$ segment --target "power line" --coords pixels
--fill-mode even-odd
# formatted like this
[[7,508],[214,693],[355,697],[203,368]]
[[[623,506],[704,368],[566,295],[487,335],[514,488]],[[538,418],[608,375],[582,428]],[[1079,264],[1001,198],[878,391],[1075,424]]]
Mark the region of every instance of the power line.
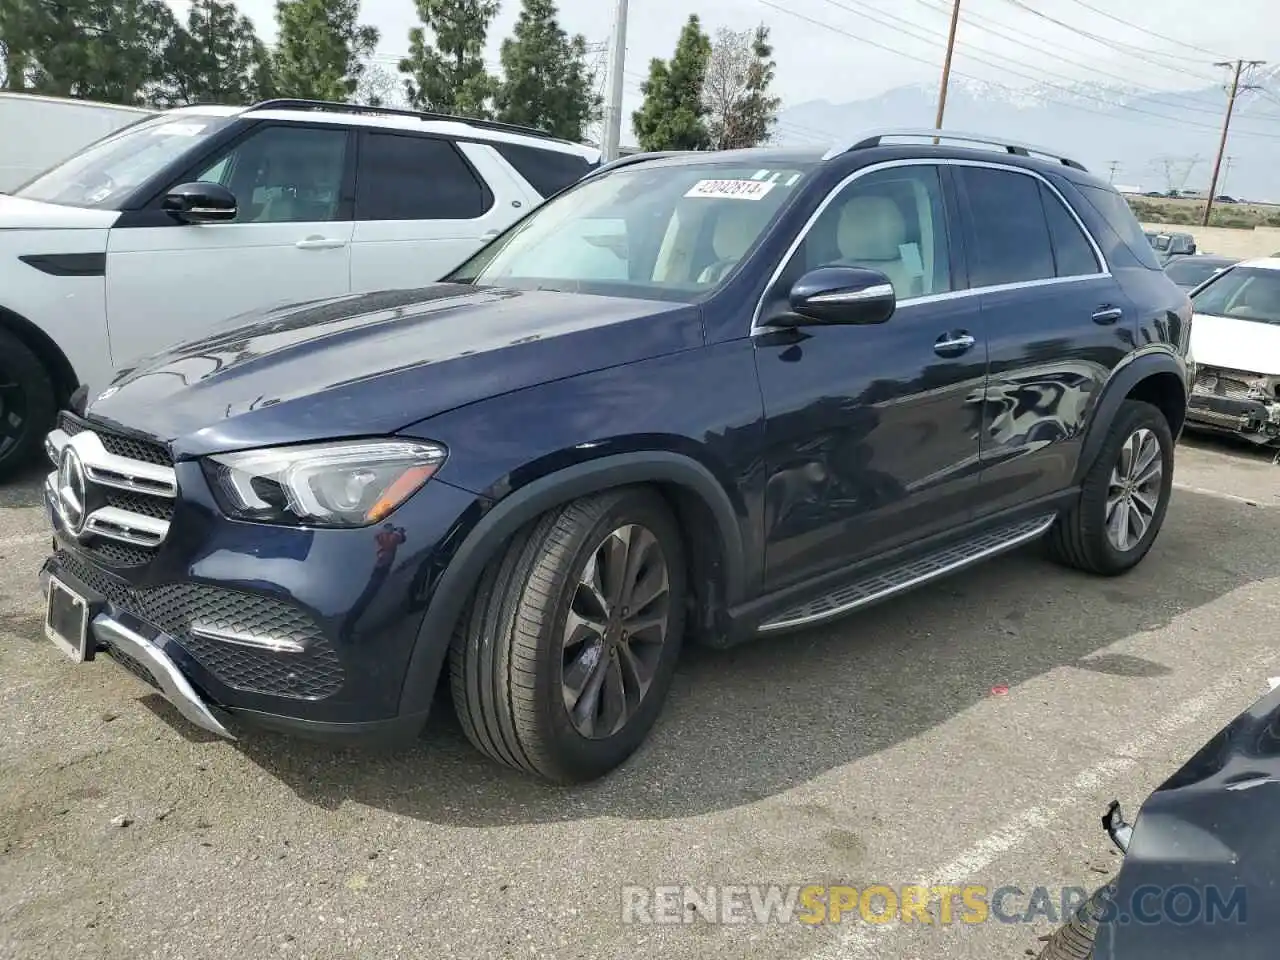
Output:
[[[984,52],[980,54],[969,51],[965,55],[970,59],[1000,69],[1005,72],[1053,89],[1061,90],[1073,96],[1084,96],[1113,106],[1107,99],[1085,93],[1074,87],[1066,87],[1046,81],[1042,76],[1055,77],[1073,85],[1078,83],[1076,78],[1060,73],[1047,71],[1040,67],[1005,55]],[[869,8],[856,0],[822,0],[829,5],[890,28],[925,43],[939,45],[938,41],[920,35],[921,31],[946,40],[949,36],[941,32],[918,27],[913,22],[877,9],[875,13],[868,12]],[[1216,109],[1194,104],[1168,104],[1173,109],[1206,113],[1217,117],[1220,112]],[[1011,69],[1002,63],[994,62],[993,58],[1036,71],[1044,76],[1034,75]],[[928,6],[932,10],[949,16],[956,11],[938,6]],[[877,13],[902,25],[896,26],[881,19]],[[1049,55],[1062,60],[1057,51],[1046,50]],[[966,25],[975,14],[967,14],[965,20]],[[1131,83],[1122,77],[1111,75],[1123,82]],[[1086,64],[1081,64],[1089,67],[1094,72],[1102,72]],[[1156,93],[1164,93],[1154,88],[1147,88]]]
[[1079,27],[1057,19],[1033,8],[1020,0],[1005,0],[1005,2],[1036,17],[1047,21],[1078,35],[1086,37],[1120,52],[1164,69],[1184,75],[1190,73],[1184,64],[1174,66],[1151,59],[1149,55],[1160,55],[1160,51],[1147,51],[1129,44],[1125,44],[1084,30]]
[[1128,27],[1141,33],[1147,34],[1163,41],[1187,48],[1201,54],[1219,58],[1221,54],[1172,38],[1118,17],[1111,13],[1094,6],[1082,0],[1071,0],[1078,5],[1092,12]]
[[[935,62],[848,31],[831,24],[767,0],[757,0],[763,5],[787,15],[795,17],[826,30],[841,34],[853,40],[888,52],[898,57],[912,60],[936,68]],[[1124,110],[1153,117],[1184,128],[1189,127],[1208,130],[1217,130],[1213,126],[1155,112],[1130,105],[1115,103],[1104,98],[1052,84],[1044,83],[1047,88],[1063,90],[1071,95],[1100,102],[1112,111]],[[950,74],[983,83],[1016,94],[1016,89],[995,81],[990,81],[952,69]],[[1047,102],[1101,116],[1109,115],[1102,111],[1067,101],[1045,98]],[[1276,140],[1280,140],[1280,134],[1268,134],[1250,131],[1241,131],[1241,135]],[[1032,81],[1041,82],[1035,77],[1029,77]]]

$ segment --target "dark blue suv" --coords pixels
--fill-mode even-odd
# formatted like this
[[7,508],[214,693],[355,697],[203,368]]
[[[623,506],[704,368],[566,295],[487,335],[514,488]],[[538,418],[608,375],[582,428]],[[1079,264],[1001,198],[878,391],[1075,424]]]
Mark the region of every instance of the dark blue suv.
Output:
[[467,736],[494,760],[562,782],[597,778],[629,757],[655,724],[683,643],[719,647],[828,620],[1039,537],[1064,564],[1103,575],[1123,574],[1148,553],[1164,519],[1188,396],[1190,300],[1163,272],[1121,195],[1075,162],[1005,141],[910,131],[871,136],[828,151],[774,149],[629,157],[599,170],[530,213],[438,284],[285,306],[142,362],[75,401],[45,445],[57,468],[46,487],[56,545],[43,570],[49,637],[77,661],[105,653],[156,687],[194,723],[229,737],[257,725],[327,737],[421,730],[444,675]]

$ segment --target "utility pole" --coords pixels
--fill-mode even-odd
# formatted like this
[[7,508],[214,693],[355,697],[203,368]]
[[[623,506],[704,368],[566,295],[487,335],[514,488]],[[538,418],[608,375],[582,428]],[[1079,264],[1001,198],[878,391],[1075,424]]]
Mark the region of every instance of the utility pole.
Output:
[[625,71],[626,32],[628,15],[628,0],[616,0],[615,21],[611,44],[609,63],[610,93],[605,106],[602,142],[602,162],[611,162],[619,157]]
[[[1266,62],[1261,60],[1247,61],[1238,59],[1233,64],[1229,62],[1218,62],[1215,66],[1226,68],[1234,66],[1234,72],[1228,96],[1227,108],[1216,159],[1206,202],[1202,225],[1208,227],[1214,199],[1216,192],[1228,137],[1230,124],[1236,100],[1242,90],[1240,86],[1240,77],[1243,69],[1247,66],[1251,69]],[[1253,86],[1248,86],[1244,89],[1257,89]]]
[[948,39],[941,80],[935,125],[935,129],[942,130],[953,53],[958,23],[961,0],[954,0]]
[[1115,184],[1114,183],[1116,172],[1120,165],[1120,161],[1116,160],[1110,161],[1109,170],[1109,183]]

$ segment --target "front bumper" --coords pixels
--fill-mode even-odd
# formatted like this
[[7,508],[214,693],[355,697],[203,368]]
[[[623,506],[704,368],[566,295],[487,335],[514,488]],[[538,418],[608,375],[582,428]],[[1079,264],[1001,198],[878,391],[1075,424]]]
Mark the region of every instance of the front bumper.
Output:
[[1260,444],[1280,444],[1280,403],[1269,403],[1259,400],[1210,395],[1200,392],[1193,392],[1189,401],[1187,413],[1187,425],[1193,428],[1237,435]]
[[[162,647],[108,612],[100,611],[93,616],[89,627],[91,638],[98,650],[106,652],[141,679],[154,687],[189,721],[201,729],[228,739],[236,739],[219,718],[213,707],[205,702],[174,662],[165,653]],[[40,576],[42,591],[47,597],[50,575],[46,566]]]

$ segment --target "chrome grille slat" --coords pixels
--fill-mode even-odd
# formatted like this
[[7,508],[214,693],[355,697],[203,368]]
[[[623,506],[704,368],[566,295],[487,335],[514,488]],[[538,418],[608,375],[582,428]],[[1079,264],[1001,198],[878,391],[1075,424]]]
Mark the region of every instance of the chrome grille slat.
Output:
[[63,413],[56,428],[45,439],[45,450],[56,468],[69,446],[76,455],[69,462],[73,469],[77,457],[84,480],[70,485],[85,488],[85,503],[77,504],[74,496],[64,500],[57,469],[46,482],[51,500],[57,506],[61,525],[82,542],[82,548],[112,566],[140,566],[150,561],[154,551],[166,540],[177,494],[176,472],[164,446],[145,440],[98,430],[96,425]]

